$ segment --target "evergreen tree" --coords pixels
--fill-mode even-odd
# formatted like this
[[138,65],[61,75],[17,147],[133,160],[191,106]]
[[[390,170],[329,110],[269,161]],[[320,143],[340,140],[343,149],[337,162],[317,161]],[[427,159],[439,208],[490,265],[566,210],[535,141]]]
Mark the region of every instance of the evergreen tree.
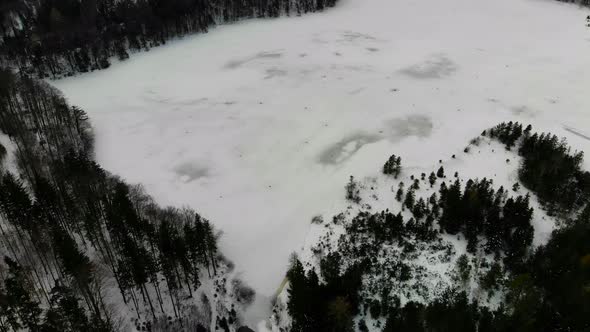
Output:
[[428,201],[430,205],[434,207],[435,206],[438,204],[438,201],[436,193],[434,193],[429,197],[429,201]]
[[287,274],[290,286],[288,291],[289,295],[288,310],[293,323],[292,327],[292,331],[309,331],[314,330],[314,326],[318,325],[318,316],[322,313],[310,311],[314,304],[314,293],[318,286],[317,276],[311,271],[309,280],[306,276],[301,262],[297,258],[293,257],[291,262],[291,266]]
[[463,223],[462,210],[462,201],[461,186],[458,179],[443,193],[441,189],[441,203],[443,211],[440,221],[441,228],[445,230],[447,233],[456,234],[460,231]]
[[401,171],[401,157],[395,156],[396,155],[391,155],[387,162],[384,164],[383,169],[383,173],[387,175],[393,175],[396,180]]
[[512,190],[516,192],[519,191],[520,187],[520,185],[517,181],[516,184],[515,182],[512,188]]
[[418,220],[422,219],[425,215],[427,211],[426,204],[423,198],[422,197],[418,199],[412,210],[414,217]]
[[203,224],[204,226],[204,238],[207,248],[207,252],[211,262],[211,266],[212,266],[215,274],[217,273],[216,271],[217,261],[216,263],[217,251],[217,245],[216,238],[213,232],[213,229],[211,225],[208,220],[205,220]]
[[72,237],[65,231],[58,227],[54,227],[53,232],[53,243],[60,265],[65,273],[75,280],[76,285],[87,301],[94,314],[100,318],[101,312],[98,299],[92,290],[91,284],[93,283],[93,267],[88,257],[80,250]]
[[443,166],[440,166],[439,169],[438,169],[436,174],[438,178],[444,178],[445,174],[444,176],[444,170]]
[[350,176],[349,182],[347,183],[346,188],[346,199],[358,204],[361,200],[360,195],[360,190],[359,190],[357,182],[355,182],[354,177]]
[[534,230],[531,224],[533,209],[529,207],[529,197],[518,196],[516,199],[509,198],[503,208],[503,220],[502,222],[507,229],[506,235],[507,254],[511,263],[514,263],[526,254],[528,248],[532,242],[533,238]]
[[74,294],[72,290],[67,287],[58,284],[52,289],[51,294],[50,308],[46,312],[43,324],[40,328],[40,331],[45,332],[62,332],[93,331],[94,329],[89,323],[89,321],[84,309],[80,305],[79,300]]
[[436,181],[437,177],[434,172],[431,172],[429,176],[429,181],[431,188],[433,187]]
[[411,189],[407,191],[404,202],[404,206],[411,210],[413,209],[415,201],[415,195],[414,190]]
[[420,188],[420,183],[418,179],[414,179],[414,181],[411,187],[410,188],[414,190],[419,190]]
[[4,303],[1,307],[6,311],[2,314],[8,318],[7,322],[15,331],[25,327],[31,331],[36,331],[39,326],[41,311],[39,303],[35,301],[30,293],[31,285],[26,283],[27,278],[21,266],[7,256],[4,260],[8,268],[8,276],[5,281],[5,287],[6,291],[5,296]]

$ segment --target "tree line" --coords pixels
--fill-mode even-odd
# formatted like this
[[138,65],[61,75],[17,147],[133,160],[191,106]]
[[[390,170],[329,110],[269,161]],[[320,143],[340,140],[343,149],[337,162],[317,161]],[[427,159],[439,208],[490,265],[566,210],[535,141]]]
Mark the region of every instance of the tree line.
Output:
[[560,139],[555,135],[548,133],[531,133],[532,128],[529,124],[523,131],[522,124],[509,122],[500,124],[493,128],[483,132],[482,134],[498,140],[504,144],[508,150],[517,145],[518,154],[522,157],[522,162],[519,166],[519,180],[529,189],[537,195],[550,214],[562,214],[580,209],[590,200],[590,172],[582,170],[582,164],[584,155],[583,151],[572,151],[564,139]]
[[123,303],[134,308],[139,319],[144,312],[154,318],[171,315],[182,317],[181,299],[194,293],[200,286],[203,272],[210,277],[216,274],[220,258],[215,231],[211,223],[191,209],[161,208],[139,186],[131,186],[102,169],[93,159],[93,135],[87,116],[81,109],[68,105],[61,93],[42,82],[3,69],[0,73],[0,131],[8,135],[14,145],[20,176],[3,169],[0,178],[0,248],[5,264],[0,264],[5,285],[0,286],[0,331],[18,330],[21,325],[36,331],[52,325],[55,331],[81,331],[83,324],[90,324],[97,331],[109,331],[115,328],[115,318],[104,301],[104,278],[114,278]]
[[281,15],[299,15],[324,9],[335,5],[335,0],[123,0],[5,0],[0,5],[0,55],[5,64],[9,64],[24,72],[43,78],[48,77],[52,78],[107,68],[110,64],[109,58],[116,57],[121,60],[127,59],[130,52],[145,50],[164,44],[171,39],[194,33],[207,32],[208,28],[216,24],[236,21],[241,19],[254,18],[277,17]]
[[572,3],[577,3],[583,6],[590,6],[590,0],[557,0],[561,2]]

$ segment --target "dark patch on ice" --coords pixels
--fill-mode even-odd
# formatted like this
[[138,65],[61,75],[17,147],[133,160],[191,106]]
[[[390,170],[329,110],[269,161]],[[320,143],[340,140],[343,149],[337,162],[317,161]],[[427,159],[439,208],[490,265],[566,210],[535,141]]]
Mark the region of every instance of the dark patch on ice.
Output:
[[205,97],[199,98],[194,98],[186,99],[182,100],[182,99],[178,100],[168,97],[163,97],[157,94],[152,91],[146,91],[146,95],[142,97],[143,100],[150,103],[155,103],[168,105],[175,106],[187,106],[196,105],[207,101],[209,99]]
[[328,147],[320,154],[318,159],[319,163],[327,165],[335,165],[346,161],[365,145],[379,141],[381,138],[380,136],[363,133],[358,133],[344,138]]
[[208,100],[208,98],[204,97],[202,98],[191,99],[176,101],[174,101],[173,104],[184,106],[189,106],[197,104],[204,102]]
[[261,52],[254,56],[254,59],[271,58],[280,58],[283,54],[282,52],[276,51],[269,51],[267,52]]
[[323,44],[327,44],[329,42],[326,40],[322,39],[318,33],[314,33],[313,36],[312,41],[315,43]]
[[419,79],[437,79],[447,77],[456,72],[458,68],[456,64],[444,55],[435,55],[423,63],[413,65],[404,69],[400,70],[400,72],[411,77]]
[[525,116],[532,117],[535,115],[535,111],[525,105],[523,105],[519,106],[511,107],[510,110],[514,115],[521,116]]
[[402,118],[393,119],[388,122],[389,127],[392,131],[389,137],[392,140],[398,140],[407,137],[411,136],[424,137],[428,137],[431,133],[433,129],[433,124],[431,118],[423,115],[412,115]]
[[261,52],[256,54],[252,56],[241,59],[232,60],[227,63],[224,67],[228,69],[235,69],[249,62],[259,59],[276,59],[282,57],[283,53],[279,51],[264,51],[266,52]]
[[590,141],[590,136],[586,135],[587,134],[582,133],[576,129],[571,127],[565,126],[564,125],[564,129],[569,132],[573,134],[586,140]]
[[349,92],[348,94],[351,95],[355,95],[363,91],[364,90],[366,89],[363,87],[360,88],[356,89]]
[[341,34],[341,38],[337,41],[344,42],[354,42],[358,40],[370,41],[374,41],[378,40],[374,37],[370,35],[352,31],[345,31]]
[[274,77],[282,76],[286,76],[288,71],[277,68],[271,68],[265,70],[266,76],[265,75],[264,79],[270,79]]
[[332,64],[330,67],[331,70],[343,70],[355,72],[372,72],[373,70],[371,66],[369,65],[342,65]]
[[546,100],[551,104],[556,104],[558,103],[558,99],[555,99],[551,98]]
[[369,47],[365,49],[371,52],[377,52],[380,50],[377,48],[373,47]]
[[236,69],[249,61],[251,60],[232,60],[225,64],[227,65],[223,66],[228,69]]
[[318,159],[319,163],[326,165],[336,165],[346,161],[365,145],[377,142],[384,139],[388,139],[392,141],[397,141],[409,136],[428,137],[431,133],[433,129],[432,121],[429,117],[422,115],[411,115],[406,117],[393,119],[387,122],[387,128],[379,131],[379,134],[370,134],[361,132],[348,136],[333,144],[320,153]]
[[183,182],[187,183],[191,182],[200,178],[207,177],[209,174],[209,169],[192,163],[185,163],[175,167],[173,170]]
[[299,71],[300,75],[303,76],[307,76],[312,74],[318,71],[320,69],[316,68],[307,68]]

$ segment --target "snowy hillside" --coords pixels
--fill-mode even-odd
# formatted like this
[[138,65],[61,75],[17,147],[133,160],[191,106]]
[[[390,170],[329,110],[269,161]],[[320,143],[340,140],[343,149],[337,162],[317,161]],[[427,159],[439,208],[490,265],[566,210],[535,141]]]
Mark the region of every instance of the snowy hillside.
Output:
[[[467,152],[460,148],[451,157],[418,167],[403,168],[398,177],[378,173],[356,180],[358,191],[358,203],[350,201],[345,210],[336,210],[315,217],[302,250],[296,254],[306,269],[320,271],[323,260],[335,253],[343,257],[342,271],[366,258],[369,251],[364,246],[375,241],[369,236],[353,232],[360,216],[387,211],[400,214],[407,222],[420,224],[424,221],[414,221],[415,214],[405,205],[404,196],[397,197],[398,188],[407,190],[417,181],[419,188],[414,190],[415,200],[425,199],[427,211],[434,209],[429,197],[438,197],[440,182],[451,183],[458,179],[463,187],[467,185],[465,179],[489,179],[492,187],[506,189],[504,196],[531,195],[533,236],[532,241],[533,248],[546,244],[552,232],[558,225],[556,218],[548,215],[531,191],[521,187],[511,189],[518,182],[518,168],[522,159],[513,151],[507,151],[501,143],[481,136],[468,145]],[[468,242],[463,234],[436,234],[440,230],[439,221],[434,220],[435,234],[428,235],[426,239],[410,235],[399,241],[383,245],[377,244],[376,269],[364,274],[360,297],[365,300],[380,299],[384,296],[398,298],[403,306],[410,301],[430,303],[458,285],[474,302],[495,310],[502,304],[506,288],[500,286],[486,287],[480,279],[495,268],[504,269],[500,262],[504,254],[496,255],[484,250],[468,251]],[[289,284],[278,295],[270,322],[258,326],[263,331],[284,331],[290,327],[291,322],[287,309]],[[364,320],[371,331],[381,331],[386,317],[375,317],[366,310],[355,318],[356,323]],[[436,177],[429,179],[427,175],[442,169]],[[467,273],[461,271],[460,264],[465,264]],[[501,278],[507,281],[509,273]],[[350,249],[357,252],[351,256]]]
[[[259,295],[248,319],[251,327],[269,315],[269,302],[283,279],[291,253],[310,243],[319,226],[311,226],[311,217],[347,209],[342,189],[351,174],[358,178],[375,177],[384,156],[394,153],[404,157],[404,172],[415,174],[435,168],[440,159],[466,177],[499,177],[493,181],[513,183],[514,173],[496,173],[496,167],[506,168],[505,156],[485,159],[490,149],[481,150],[484,157],[468,158],[456,152],[484,129],[508,119],[530,123],[539,131],[549,131],[566,138],[575,150],[590,151],[590,101],[587,87],[590,83],[590,29],[584,25],[589,10],[556,1],[526,0],[469,1],[465,0],[341,0],[335,8],[318,14],[297,17],[248,21],[212,29],[209,34],[187,37],[114,65],[110,69],[52,82],[72,103],[86,109],[95,128],[97,161],[107,169],[133,183],[141,183],[160,204],[187,205],[198,210],[224,232],[220,245],[248,285],[252,285]],[[551,229],[536,228],[535,242],[542,243]],[[453,153],[459,156],[456,160],[448,160]],[[385,192],[390,186],[379,186]]]

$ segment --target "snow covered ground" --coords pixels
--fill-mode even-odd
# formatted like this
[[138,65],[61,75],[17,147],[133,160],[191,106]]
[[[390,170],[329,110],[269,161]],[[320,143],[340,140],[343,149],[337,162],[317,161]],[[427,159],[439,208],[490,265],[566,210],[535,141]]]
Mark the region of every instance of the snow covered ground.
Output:
[[[214,222],[224,233],[221,239],[222,249],[261,296],[272,296],[282,281],[290,253],[302,247],[313,215],[345,208],[343,188],[350,174],[360,178],[377,174],[390,153],[402,156],[405,168],[424,168],[441,159],[445,160],[483,130],[502,121],[515,120],[533,124],[535,131],[549,130],[565,138],[576,149],[590,152],[590,29],[584,25],[588,10],[551,0],[340,0],[336,8],[300,17],[248,21],[211,29],[210,33],[188,37],[114,65],[110,69],[52,82],[73,103],[88,111],[97,135],[97,157],[102,166],[131,182],[142,183],[160,204],[189,205]],[[269,314],[260,306],[252,312],[251,321]]]

